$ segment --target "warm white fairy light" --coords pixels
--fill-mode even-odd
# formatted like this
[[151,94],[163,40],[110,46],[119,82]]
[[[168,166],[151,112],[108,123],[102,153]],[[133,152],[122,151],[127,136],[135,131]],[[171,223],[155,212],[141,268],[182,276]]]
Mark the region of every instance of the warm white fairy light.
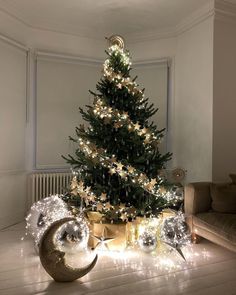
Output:
[[[94,131],[90,126],[86,132],[82,126],[79,130],[78,142],[80,151],[95,164],[107,168],[110,175],[117,174],[122,180],[133,183],[136,186],[141,187],[144,191],[149,193],[150,197],[157,200],[161,198],[164,200],[166,206],[175,204],[181,200],[174,192],[164,190],[162,186],[164,180],[157,175],[155,178],[151,179],[144,173],[126,163],[125,165],[121,162],[117,160],[115,155],[108,156],[105,149],[96,147],[95,143],[86,140],[87,136]],[[118,110],[108,105],[101,96],[95,96],[94,102],[94,106],[91,110],[95,116],[103,120],[104,125],[109,124],[113,125],[115,129],[126,127],[129,132],[134,132],[139,136],[144,138],[142,142],[147,153],[152,154],[156,150],[161,138],[155,130],[155,129],[144,127],[138,122],[133,122],[130,118],[128,112]],[[113,83],[119,89],[126,88],[128,92],[132,94],[141,103],[144,99],[144,95],[143,90],[138,90],[138,84],[127,75],[131,65],[129,54],[117,45],[112,45],[108,50],[109,59],[104,62],[103,72],[105,79]],[[72,194],[79,195],[84,201],[85,205],[90,205],[99,212],[105,213],[112,209],[112,215],[115,211],[124,221],[131,217],[135,217],[136,209],[127,204],[127,207],[117,210],[109,203],[110,197],[102,198],[96,195],[92,192],[91,187],[86,187],[81,180],[72,190]],[[114,56],[118,57],[126,70],[126,74],[114,68],[112,63]],[[73,180],[80,180],[80,175]]]
[[72,216],[65,202],[57,195],[53,195],[43,199],[33,204],[30,209],[29,213],[26,218],[26,226],[27,232],[31,234],[34,239],[36,245],[38,245],[43,234],[48,227],[54,222],[62,218]]
[[89,236],[89,231],[88,222],[82,216],[78,216],[75,220],[70,221],[61,226],[58,230],[55,237],[59,250],[68,253],[75,253],[79,251],[83,251],[87,249],[87,247]]
[[161,228],[160,236],[161,240],[173,249],[175,249],[182,257],[185,261],[185,257],[182,251],[182,247],[187,245],[191,242],[189,229],[185,221],[185,217],[184,214],[180,211],[179,211],[174,215],[176,216],[166,218],[163,222]]
[[[130,77],[126,77],[121,73],[116,73],[112,67],[110,59],[106,59],[104,63],[103,69],[104,75],[109,81],[114,82],[117,86],[118,89],[120,89],[124,86],[128,91],[130,93],[133,95],[137,95],[139,101],[142,102],[144,99],[144,95],[142,90],[138,89],[138,84],[134,81],[131,80]],[[123,48],[120,48],[116,45],[114,45],[110,47],[109,46],[108,53],[111,57],[114,53],[115,56],[120,56],[120,60],[123,64],[123,65],[128,67],[128,71],[130,68],[131,64],[128,52],[124,52]]]
[[144,145],[150,144],[150,145],[154,144],[158,144],[160,140],[156,135],[147,128],[146,127],[142,128],[138,122],[136,123],[132,122],[127,112],[121,112],[106,105],[105,101],[98,97],[96,97],[94,101],[94,107],[93,111],[95,115],[102,119],[107,118],[112,121],[112,122],[116,128],[120,128],[124,126],[130,131],[134,131],[135,132],[140,136],[144,136],[146,138],[143,142]]
[[[102,149],[98,150],[95,144],[89,142],[81,138],[78,139],[80,150],[89,158],[94,159],[93,155],[95,155],[96,159],[103,167],[108,168],[111,175],[116,174],[126,181],[132,181],[132,183],[139,185],[145,191],[146,191],[155,198],[163,198],[166,202],[168,206],[168,204],[172,205],[182,200],[182,197],[175,194],[175,192],[166,191],[161,185],[163,180],[159,176],[150,180],[146,174],[129,165],[127,166],[118,161],[113,154],[111,158],[107,156],[106,151]],[[101,198],[95,195],[92,191],[90,187],[88,188],[85,187],[83,182],[81,181],[73,188],[73,181],[77,182],[77,178],[75,177],[71,184],[72,193],[74,192],[84,199],[86,205],[94,202],[93,207],[96,206],[98,211],[109,211],[114,206],[108,205],[103,203]],[[130,207],[123,209],[119,209],[119,212],[123,219],[125,218],[124,213],[128,210],[130,210]],[[127,220],[129,216],[130,217],[135,217],[135,213],[133,212],[127,215]]]

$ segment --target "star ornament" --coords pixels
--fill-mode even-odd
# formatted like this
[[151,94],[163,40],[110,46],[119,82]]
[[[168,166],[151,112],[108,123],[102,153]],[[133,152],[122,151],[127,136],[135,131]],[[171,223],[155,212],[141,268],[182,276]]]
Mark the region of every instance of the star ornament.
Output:
[[129,165],[127,169],[128,171],[128,172],[132,174],[133,172],[134,174],[135,168],[131,166],[130,167]]
[[115,168],[110,168],[109,173],[110,174],[112,175],[116,173],[116,172]]
[[99,245],[99,248],[103,249],[105,248],[109,250],[109,248],[107,244],[110,242],[111,242],[116,238],[110,238],[106,237],[107,229],[107,228],[108,227],[104,226],[101,236],[97,236],[93,235],[92,236],[96,241],[97,239],[97,243],[95,247],[93,248],[96,249]]
[[102,193],[100,196],[100,200],[103,201],[104,201],[108,198],[107,197],[106,193]]
[[119,174],[121,178],[125,178],[126,177],[126,173],[123,171],[122,170]]
[[113,155],[111,158],[111,162],[114,163],[117,161],[116,157]]
[[122,169],[124,165],[122,163],[118,162],[117,164],[117,168],[118,170],[122,170]]
[[156,178],[152,178],[154,179],[151,179],[150,184],[151,182],[151,186],[152,184],[154,187],[157,182]]
[[140,129],[140,125],[141,124],[138,123],[134,124],[134,128],[135,130],[139,130]]
[[78,184],[76,176],[74,176],[71,182],[70,188],[72,189],[70,190],[73,190],[77,188],[78,186]]

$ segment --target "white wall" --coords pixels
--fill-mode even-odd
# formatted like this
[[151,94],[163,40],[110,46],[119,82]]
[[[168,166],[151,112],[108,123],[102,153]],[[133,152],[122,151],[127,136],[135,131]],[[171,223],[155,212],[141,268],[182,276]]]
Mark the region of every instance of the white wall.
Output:
[[225,19],[217,19],[215,20],[214,33],[214,97],[213,120],[213,179],[216,181],[229,181],[228,173],[236,173],[236,158],[235,154],[236,148],[236,138],[235,134],[236,118],[236,37],[236,18],[232,21]]
[[182,167],[187,170],[187,177],[186,181],[206,181],[212,179],[212,119],[213,97],[213,16],[195,26],[178,37],[175,64],[176,69],[175,78],[175,95],[174,120],[175,128],[173,148],[174,158],[175,165]]
[[26,63],[27,59],[26,52],[2,41],[0,41],[0,126],[0,135],[1,141],[0,148],[0,228],[19,221],[22,220],[25,212],[26,198],[26,186],[25,163],[25,138],[26,116]]

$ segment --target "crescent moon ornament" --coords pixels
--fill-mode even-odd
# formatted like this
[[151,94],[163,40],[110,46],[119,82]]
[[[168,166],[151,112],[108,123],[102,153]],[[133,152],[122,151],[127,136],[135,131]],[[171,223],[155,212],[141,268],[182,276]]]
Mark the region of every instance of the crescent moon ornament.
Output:
[[113,35],[110,37],[106,39],[108,39],[109,47],[113,45],[117,45],[120,49],[124,49],[125,43],[124,38],[122,36],[118,35]]
[[95,265],[97,261],[97,254],[93,261],[88,265],[82,268],[74,268],[66,264],[65,257],[65,252],[59,251],[55,243],[55,235],[60,226],[69,221],[74,221],[77,219],[74,217],[69,217],[61,219],[55,222],[46,230],[41,239],[39,247],[39,252],[40,260],[43,266],[46,271],[55,281],[60,282],[71,282],[87,274]]

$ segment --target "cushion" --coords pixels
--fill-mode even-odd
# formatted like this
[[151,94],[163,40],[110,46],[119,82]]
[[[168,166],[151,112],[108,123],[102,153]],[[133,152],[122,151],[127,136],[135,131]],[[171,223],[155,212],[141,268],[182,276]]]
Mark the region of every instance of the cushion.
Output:
[[212,212],[209,212],[205,213],[200,213],[195,216],[193,221],[194,225],[207,230],[216,235],[234,243],[236,243],[236,214],[229,214]]
[[230,179],[231,177],[232,183],[236,185],[236,174],[229,174]]
[[216,184],[212,183],[211,186],[212,207],[213,210],[217,212],[226,213],[236,213],[236,185],[230,184]]

